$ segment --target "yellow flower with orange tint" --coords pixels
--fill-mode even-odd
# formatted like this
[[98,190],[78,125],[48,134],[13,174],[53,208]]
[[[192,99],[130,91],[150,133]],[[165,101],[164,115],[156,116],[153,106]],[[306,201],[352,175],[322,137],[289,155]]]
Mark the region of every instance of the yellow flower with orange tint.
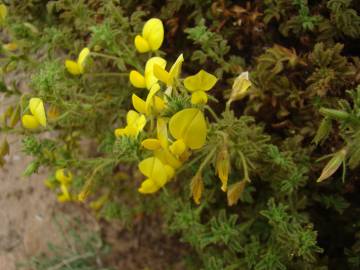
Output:
[[136,36],[134,41],[136,49],[141,53],[158,50],[161,46],[163,42],[164,36],[164,29],[163,24],[161,20],[156,18],[150,18],[145,24],[142,31],[142,35],[138,35]]
[[47,122],[44,105],[42,100],[39,98],[31,98],[29,102],[29,107],[31,114],[29,114],[23,115],[22,119],[22,123],[25,128],[30,129],[35,129],[39,127],[40,125],[44,127],[46,127]]
[[83,48],[78,57],[77,61],[70,60],[66,60],[65,63],[66,69],[67,67],[68,72],[74,75],[79,75],[84,73],[85,71],[85,66],[86,60],[90,53],[90,50],[87,48]]
[[187,90],[192,93],[191,102],[194,104],[203,104],[207,103],[208,98],[206,93],[205,92],[210,90],[216,84],[217,80],[217,78],[213,75],[203,70],[201,70],[196,74],[188,77],[184,79],[184,85]]

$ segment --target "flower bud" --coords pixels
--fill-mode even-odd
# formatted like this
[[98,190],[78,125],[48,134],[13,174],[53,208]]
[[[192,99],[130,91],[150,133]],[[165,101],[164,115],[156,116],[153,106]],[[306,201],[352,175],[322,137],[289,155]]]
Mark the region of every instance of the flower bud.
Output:
[[225,193],[227,189],[228,175],[229,177],[230,167],[230,160],[229,153],[227,147],[228,146],[224,146],[218,154],[216,160],[216,173],[220,179],[222,183],[221,189],[222,189]]
[[202,177],[200,173],[197,173],[192,179],[190,184],[192,196],[194,201],[196,204],[200,204],[200,200],[204,189],[204,186]]

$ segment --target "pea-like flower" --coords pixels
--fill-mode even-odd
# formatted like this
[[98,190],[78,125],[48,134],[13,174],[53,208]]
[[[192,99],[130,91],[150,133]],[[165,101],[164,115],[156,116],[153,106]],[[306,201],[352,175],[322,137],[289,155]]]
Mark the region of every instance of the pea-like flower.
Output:
[[159,80],[155,77],[153,69],[155,63],[156,64],[163,68],[165,68],[166,64],[166,60],[160,57],[152,57],[146,62],[145,69],[145,74],[143,75],[139,72],[135,70],[132,70],[129,75],[129,78],[130,82],[134,87],[139,88],[146,88],[150,90],[151,88],[157,81]]
[[156,18],[150,18],[145,24],[142,30],[142,35],[138,35],[136,36],[134,41],[136,49],[141,53],[158,50],[161,46],[163,42],[164,36],[164,29],[163,24],[161,20]]
[[146,120],[145,116],[133,110],[129,110],[127,114],[126,120],[128,125],[124,128],[119,128],[115,130],[115,136],[118,137],[124,136],[135,137],[141,132],[146,124]]
[[248,93],[251,85],[252,85],[250,80],[249,77],[249,72],[242,72],[235,80],[233,84],[232,89],[228,102],[228,104],[232,104],[230,103],[237,100],[240,100],[245,97]]
[[72,173],[69,170],[65,169],[57,169],[55,173],[55,178],[60,184],[60,188],[61,192],[62,193],[58,194],[57,198],[59,202],[64,202],[71,201],[72,198],[68,188],[70,185],[72,181],[73,177]]
[[57,171],[56,169],[55,176],[56,180],[58,180],[61,184],[68,185],[72,182],[73,175],[72,174],[69,170],[65,169],[58,169]]
[[205,144],[207,132],[207,128],[205,119],[204,115],[202,111],[196,108],[190,108],[179,111],[175,114],[171,118],[169,122],[169,129],[171,134],[175,139],[180,140],[188,147],[191,149],[199,149]]
[[168,182],[174,175],[174,169],[170,166],[163,163],[157,157],[151,157],[143,160],[139,163],[139,169],[141,173],[145,175],[147,179],[143,181],[138,191],[145,194],[152,193],[156,192]]
[[208,91],[213,88],[217,81],[217,78],[213,75],[203,70],[201,70],[196,74],[188,77],[184,79],[184,85],[187,90],[192,93],[191,102],[194,104],[203,104],[207,103],[208,98],[206,93],[204,92]]
[[142,141],[142,146],[147,149],[153,151],[155,157],[157,157],[162,163],[170,166],[175,169],[178,169],[182,163],[179,159],[185,150],[181,153],[179,152],[175,153],[171,150],[174,143],[169,147],[169,140],[167,130],[167,122],[162,118],[158,118],[157,123],[157,138],[149,138]]
[[22,123],[25,128],[30,129],[35,129],[39,127],[40,125],[44,127],[46,127],[47,122],[44,105],[43,106],[43,101],[39,98],[31,98],[29,102],[29,107],[31,114],[27,114],[23,115],[22,119]]
[[151,88],[147,96],[146,100],[144,100],[139,97],[135,94],[132,95],[132,102],[135,109],[137,111],[142,114],[149,115],[153,113],[156,114],[162,111],[165,107],[165,103],[163,99],[155,95],[160,90],[160,88],[159,84],[155,83]]
[[175,62],[170,69],[169,72],[165,70],[165,67],[163,67],[155,63],[153,69],[155,77],[166,84],[169,88],[169,86],[173,86],[174,82],[179,76],[181,71],[181,67],[184,60],[183,55],[181,53]]
[[86,60],[90,53],[90,50],[87,48],[83,48],[78,57],[77,61],[70,60],[66,60],[65,63],[66,69],[67,67],[68,72],[74,75],[79,75],[84,73],[85,71],[85,66]]

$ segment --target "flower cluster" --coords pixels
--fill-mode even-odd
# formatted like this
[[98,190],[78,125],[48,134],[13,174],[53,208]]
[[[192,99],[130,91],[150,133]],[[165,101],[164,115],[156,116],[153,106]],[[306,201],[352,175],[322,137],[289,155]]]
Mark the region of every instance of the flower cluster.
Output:
[[69,190],[73,180],[73,176],[71,172],[69,170],[61,168],[56,170],[55,175],[54,177],[45,181],[45,184],[48,188],[53,189],[59,189],[59,192],[57,196],[59,202],[66,202],[74,200],[76,200],[76,197],[71,194]]
[[[197,74],[187,77],[183,81],[180,77],[182,65],[185,59],[181,53],[171,67],[167,70],[167,60],[157,56],[149,58],[145,65],[145,70],[143,74],[137,70],[132,70],[129,75],[130,82],[135,88],[146,89],[147,93],[144,99],[135,94],[132,95],[132,104],[135,110],[130,110],[127,114],[125,127],[116,129],[114,134],[118,137],[127,136],[135,139],[146,128],[146,133],[151,135],[142,141],[140,146],[151,152],[151,156],[141,161],[138,166],[140,171],[146,178],[137,191],[146,194],[156,192],[174,177],[176,172],[190,156],[192,150],[200,149],[205,144],[207,133],[207,125],[203,111],[203,105],[207,103],[208,97],[206,93],[216,84],[218,78],[201,69]],[[134,42],[137,51],[141,53],[159,50],[164,38],[164,31],[162,22],[158,19],[152,18],[146,22],[143,28],[142,35],[137,35]],[[181,110],[169,117],[164,114],[171,98],[178,96],[191,97],[192,106]],[[150,123],[148,129],[146,123]]]

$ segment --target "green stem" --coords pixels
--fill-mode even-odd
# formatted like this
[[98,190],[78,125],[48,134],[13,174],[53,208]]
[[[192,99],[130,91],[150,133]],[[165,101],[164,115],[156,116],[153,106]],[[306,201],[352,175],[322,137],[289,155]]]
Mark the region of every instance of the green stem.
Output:
[[214,155],[217,149],[215,148],[214,147],[211,151],[206,157],[199,167],[198,172],[199,173],[201,173],[204,168],[210,160]]
[[219,119],[216,114],[216,113],[211,109],[212,108],[207,105],[205,105],[204,108],[208,110],[215,120],[217,122],[219,122]]
[[129,73],[124,73],[126,72],[121,73],[115,72],[105,72],[103,73],[87,73],[83,75],[88,76],[121,76],[119,77],[125,76],[129,76]]
[[95,56],[99,57],[103,57],[104,58],[113,60],[118,61],[120,58],[113,56],[101,53],[91,52],[91,55],[97,57]]

